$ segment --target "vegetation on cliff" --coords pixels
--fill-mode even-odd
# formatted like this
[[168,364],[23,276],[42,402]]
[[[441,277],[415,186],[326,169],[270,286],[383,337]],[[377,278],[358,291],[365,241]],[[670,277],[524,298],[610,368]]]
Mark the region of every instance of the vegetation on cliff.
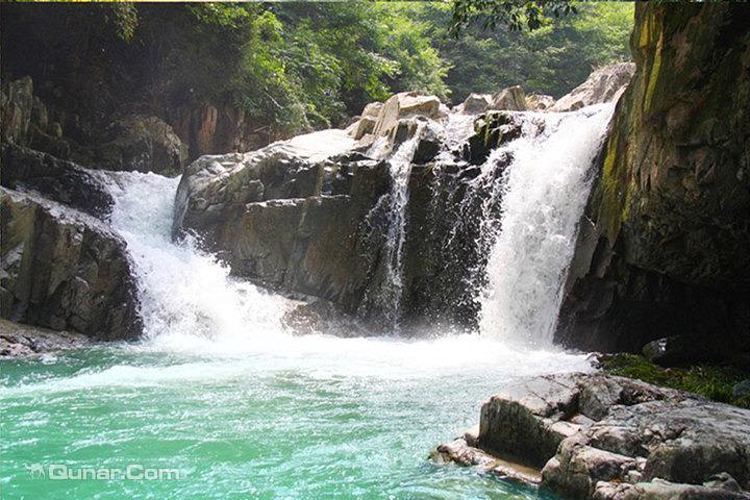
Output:
[[4,8],[2,29],[3,80],[31,75],[41,99],[82,118],[75,133],[80,136],[95,134],[101,122],[128,111],[163,117],[179,132],[183,116],[206,103],[238,111],[251,118],[253,132],[263,133],[266,140],[290,136],[306,130],[344,124],[348,116],[358,115],[365,103],[382,99],[397,91],[412,90],[462,101],[470,91],[495,92],[504,86],[522,83],[530,91],[560,96],[585,79],[593,66],[628,58],[627,40],[632,24],[632,5],[581,5],[576,15],[558,19],[541,17],[535,31],[514,31],[500,24],[494,32],[468,26],[455,37],[450,32],[452,5],[438,2],[397,3],[347,2],[331,5],[304,2],[279,4],[191,4],[187,5],[105,4],[80,8],[76,5],[5,4]]
[[604,355],[601,360],[603,371],[609,374],[637,379],[656,385],[695,393],[715,401],[723,402],[750,409],[750,396],[734,396],[733,387],[747,378],[747,373],[730,366],[704,365],[694,365],[683,367],[664,368],[653,363],[644,357],[639,355],[621,353],[612,355]]

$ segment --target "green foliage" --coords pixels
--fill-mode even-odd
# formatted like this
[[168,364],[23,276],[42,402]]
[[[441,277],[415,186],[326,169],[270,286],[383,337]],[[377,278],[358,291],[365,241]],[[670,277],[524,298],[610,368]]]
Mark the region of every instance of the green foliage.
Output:
[[[270,137],[288,136],[313,128],[343,125],[348,116],[357,115],[368,102],[382,100],[395,92],[415,91],[461,102],[469,92],[494,93],[506,86],[521,84],[529,92],[549,93],[559,97],[584,80],[594,66],[629,58],[627,41],[633,20],[633,4],[581,4],[568,8],[550,1],[512,3],[507,2],[458,0],[454,6],[447,2],[337,2],[149,4],[111,3],[84,8],[72,5],[8,4],[3,17],[14,29],[2,31],[4,51],[3,74],[29,75],[54,85],[76,109],[71,112],[89,118],[109,117],[136,109],[162,116],[183,115],[185,109],[194,109],[205,102],[237,105]],[[497,14],[493,23],[471,23],[485,5]],[[450,32],[457,16],[466,23],[456,37]]]
[[457,35],[465,27],[472,24],[480,25],[483,30],[493,30],[501,26],[505,26],[514,31],[519,31],[526,27],[531,30],[537,29],[545,25],[550,17],[559,17],[575,13],[576,9],[573,3],[560,0],[464,0],[453,0],[453,23],[450,30]]
[[750,408],[750,398],[734,398],[732,390],[734,385],[747,378],[747,374],[733,367],[719,366],[696,365],[683,368],[663,368],[652,363],[642,356],[630,354],[605,355],[602,359],[602,366],[604,371],[610,374],[633,378],[657,385],[694,393],[716,401],[732,404],[745,408]]
[[489,30],[475,24],[468,24],[455,36],[450,36],[451,9],[443,4],[430,4],[425,13],[434,27],[431,36],[442,56],[452,64],[445,81],[451,90],[454,103],[461,101],[471,92],[493,93],[501,88],[520,83],[527,92],[547,94],[560,97],[585,80],[594,67],[630,59],[629,36],[633,25],[634,7],[632,3],[575,3],[575,13],[567,16],[542,18],[536,30],[515,30],[502,23]]

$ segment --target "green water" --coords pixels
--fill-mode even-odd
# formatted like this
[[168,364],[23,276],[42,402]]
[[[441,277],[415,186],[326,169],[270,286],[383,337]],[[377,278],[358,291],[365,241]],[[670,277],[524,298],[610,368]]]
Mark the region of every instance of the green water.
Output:
[[[212,352],[207,344],[186,346],[170,341],[87,349],[36,361],[2,361],[2,499],[117,498],[194,499],[270,498],[309,499],[350,498],[378,499],[425,498],[547,498],[532,489],[513,486],[469,468],[431,464],[429,451],[477,421],[481,402],[513,378],[534,373],[583,369],[583,357],[554,353],[513,351],[499,344],[464,336],[415,343],[384,339],[339,339],[317,336],[305,338],[289,338],[241,352]],[[71,471],[87,467],[126,469],[132,463],[144,468],[179,469],[181,479],[57,479],[33,477],[25,466],[63,464]]]

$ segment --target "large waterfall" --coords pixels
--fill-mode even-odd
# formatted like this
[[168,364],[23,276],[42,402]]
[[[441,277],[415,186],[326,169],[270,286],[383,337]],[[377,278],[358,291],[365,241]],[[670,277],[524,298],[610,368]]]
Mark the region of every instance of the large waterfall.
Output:
[[[430,338],[409,339],[397,336],[342,338],[324,334],[295,335],[284,328],[284,315],[297,305],[294,301],[231,278],[228,268],[190,239],[174,243],[170,237],[176,180],[139,172],[105,174],[115,201],[110,224],[126,240],[138,284],[146,338],[134,344],[109,344],[49,357],[42,363],[16,363],[3,368],[6,383],[0,390],[5,428],[0,451],[5,458],[3,487],[9,496],[20,497],[29,492],[75,497],[276,498],[435,498],[463,496],[513,498],[534,493],[451,467],[434,470],[425,463],[428,450],[451,436],[457,426],[474,424],[481,400],[517,377],[590,369],[585,356],[568,354],[543,345],[532,348],[509,345],[508,338],[545,339],[556,313],[561,275],[569,259],[577,219],[587,194],[589,165],[609,112],[605,107],[562,116],[534,117],[547,125],[540,136],[534,126],[521,138],[492,153],[472,184],[476,192],[466,202],[485,202],[482,224],[490,257],[486,293],[482,299],[482,333],[458,334],[436,323]],[[129,464],[180,469],[180,481],[43,481],[29,477],[21,462],[123,468]],[[398,151],[406,161],[392,163],[399,218],[392,218],[394,250],[403,249],[404,223],[411,144]],[[399,272],[399,255],[394,253],[394,274]],[[459,116],[452,125],[471,123]],[[490,206],[501,203],[501,217]],[[437,159],[447,170],[449,159]]]
[[501,201],[500,220],[493,231],[495,239],[487,265],[487,285],[481,296],[480,328],[483,333],[506,340],[533,345],[550,345],[561,300],[566,269],[573,255],[577,226],[589,193],[593,175],[592,164],[602,142],[604,131],[613,111],[613,105],[605,104],[587,108],[573,113],[539,114],[534,118],[543,121],[539,135],[524,135],[489,157],[487,168],[492,169],[498,155],[511,154],[512,160],[505,170],[491,198],[499,194]]

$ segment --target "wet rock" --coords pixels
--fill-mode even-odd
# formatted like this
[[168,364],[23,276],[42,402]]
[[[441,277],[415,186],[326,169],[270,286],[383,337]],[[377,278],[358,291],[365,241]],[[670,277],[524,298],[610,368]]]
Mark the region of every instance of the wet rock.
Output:
[[34,356],[52,353],[60,350],[78,348],[86,346],[92,341],[86,335],[62,331],[56,331],[22,324],[0,319],[0,358],[12,358]]
[[523,90],[520,86],[516,85],[502,90],[492,98],[490,109],[495,110],[523,111],[527,110],[526,96]]
[[[595,374],[570,374],[535,378],[511,385],[482,406],[480,428],[475,446],[491,457],[475,460],[466,440],[441,448],[445,456],[462,463],[490,463],[493,457],[513,457],[514,461],[541,469],[541,486],[570,498],[674,498],[674,492],[686,491],[697,498],[708,489],[720,489],[744,496],[750,483],[750,411],[705,400],[697,396],[624,378]],[[662,488],[664,481],[670,481],[668,491]]]
[[2,199],[2,233],[0,279],[0,316],[19,322],[60,330],[71,330],[99,339],[119,339],[134,338],[140,334],[141,324],[137,314],[136,286],[133,279],[124,241],[96,219],[85,214],[31,194],[0,188]]
[[369,329],[346,312],[339,306],[333,302],[322,299],[314,299],[298,305],[283,316],[282,321],[286,329],[295,335],[322,334],[333,335],[346,338],[370,336],[380,334]]
[[750,380],[743,380],[733,386],[733,397],[750,397]]
[[0,170],[0,185],[17,190],[31,190],[39,193],[52,200],[72,207],[101,218],[108,214],[113,204],[112,198],[102,181],[94,172],[85,169],[74,163],[59,159],[54,156],[10,143],[3,146],[2,153],[2,170]]
[[550,111],[557,112],[573,111],[589,105],[618,100],[635,73],[635,63],[619,63],[597,69],[588,77],[586,81],[561,98],[549,108]]
[[437,464],[454,463],[466,466],[474,466],[484,473],[490,473],[505,481],[520,483],[526,485],[538,485],[541,481],[541,476],[538,470],[506,459],[500,458],[470,444],[471,437],[466,435],[458,438],[452,442],[438,446],[433,452],[431,458]]
[[521,136],[523,121],[520,117],[511,113],[499,111],[501,112],[488,112],[478,118],[475,123],[475,133],[469,139],[465,146],[463,154],[465,159],[473,165],[482,165],[491,151],[501,145]]
[[95,161],[102,169],[131,171],[153,172],[165,175],[172,175],[179,174],[188,158],[188,148],[180,139],[169,124],[154,116],[133,115],[120,120],[113,124],[112,128],[107,134],[111,139],[97,147]]
[[750,177],[747,173],[750,155],[750,109],[750,32],[738,28],[750,22],[748,10],[732,3],[686,4],[675,10],[652,4],[636,4],[635,32],[631,40],[637,71],[617,107],[610,134],[596,165],[598,171],[584,216],[567,282],[556,334],[556,341],[586,350],[635,352],[650,341],[680,335],[688,346],[710,347],[724,359],[750,367],[750,227]]
[[532,110],[541,111],[548,110],[556,103],[553,97],[549,95],[532,94],[525,97],[528,110]]
[[424,129],[418,141],[417,147],[414,154],[413,163],[418,164],[424,164],[429,162],[434,159],[443,147],[444,139],[438,129],[429,122]]

